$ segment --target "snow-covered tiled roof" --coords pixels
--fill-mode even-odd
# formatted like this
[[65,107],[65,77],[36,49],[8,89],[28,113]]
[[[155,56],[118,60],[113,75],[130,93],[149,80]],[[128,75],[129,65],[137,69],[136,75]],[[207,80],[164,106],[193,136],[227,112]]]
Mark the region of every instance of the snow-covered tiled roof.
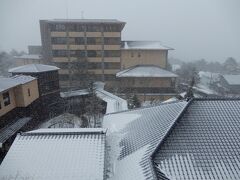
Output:
[[151,50],[172,50],[174,49],[161,44],[161,42],[157,41],[122,41],[122,49],[127,50],[135,49],[138,50],[136,49]]
[[0,92],[2,92],[9,89],[14,87],[18,85],[20,85],[20,83],[10,78],[6,77],[0,77]]
[[26,59],[37,60],[41,60],[42,58],[42,56],[41,55],[33,54],[26,54],[19,56],[15,56],[15,58],[20,59]]
[[78,129],[72,128],[70,129],[53,129],[41,130],[25,133],[18,134],[0,167],[0,179],[10,179],[14,177],[14,179],[33,179],[44,180],[48,179],[55,180],[77,180],[81,179],[90,180],[98,180],[105,179],[104,167],[105,157],[105,129]]
[[151,65],[136,65],[138,66],[131,67],[121,71],[116,74],[116,77],[178,77],[177,75],[171,72],[161,68],[159,66]]
[[160,145],[154,156],[154,163],[159,171],[159,179],[163,179],[164,176],[172,180],[195,180],[199,179],[220,180],[224,180],[228,179],[235,180],[240,180],[240,130],[240,123],[239,119],[240,115],[239,111],[240,107],[240,99],[199,99],[191,102],[183,116],[179,118],[169,134]]
[[53,71],[59,70],[59,68],[55,66],[46,65],[42,64],[28,64],[26,65],[25,65],[9,69],[8,72],[13,73],[36,73],[40,72]]
[[178,117],[183,111],[187,105],[187,102],[183,101],[180,101],[172,103],[167,103],[154,107],[143,108],[135,110],[122,112],[120,113],[115,113],[104,116],[103,127],[108,128],[107,141],[110,147],[109,157],[110,161],[109,166],[108,164],[109,179],[154,179],[155,175],[151,160],[151,155],[154,151],[159,143],[165,136],[169,130],[173,125]]
[[223,75],[223,77],[227,82],[229,85],[240,85],[240,75]]

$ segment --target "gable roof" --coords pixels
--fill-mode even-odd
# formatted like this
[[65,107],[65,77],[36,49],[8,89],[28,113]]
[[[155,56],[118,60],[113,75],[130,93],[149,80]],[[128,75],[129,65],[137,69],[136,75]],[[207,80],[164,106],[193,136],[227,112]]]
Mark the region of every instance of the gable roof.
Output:
[[238,180],[240,177],[240,166],[239,149],[240,143],[239,139],[240,135],[240,124],[239,117],[240,99],[194,99],[187,102],[183,101],[168,103],[153,107],[143,108],[135,110],[112,114],[105,116],[103,126],[109,128],[107,137],[110,143],[110,158],[113,162],[108,167],[114,166],[115,171],[111,172],[111,179],[169,179],[173,180],[216,179],[233,179]]
[[226,80],[229,85],[240,85],[240,75],[222,75],[225,80]]
[[116,77],[178,77],[177,75],[171,72],[161,68],[159,66],[151,65],[136,65],[138,66],[134,66],[121,71],[116,74]]
[[183,116],[179,118],[169,134],[159,146],[153,158],[154,160],[155,168],[159,170],[159,179],[163,179],[163,175],[170,179],[188,180],[201,179],[223,180],[226,179],[240,179],[240,159],[239,155],[240,151],[240,143],[239,139],[240,135],[239,128],[240,130],[239,112],[240,104],[240,100],[224,99],[197,99],[192,101]]
[[173,48],[168,47],[164,45],[162,45],[160,41],[122,41],[122,49],[125,50],[142,50],[140,49],[145,50],[173,50]]
[[158,144],[168,131],[175,122],[177,117],[183,112],[188,103],[185,101],[179,101],[181,102],[169,103],[164,104],[154,107],[142,108],[140,109],[118,113],[109,114],[104,117],[103,127],[108,129],[107,139],[110,146],[109,158],[111,159],[108,168],[110,179],[152,179],[156,178],[150,157],[154,151]]
[[25,65],[9,69],[8,72],[13,73],[37,73],[41,72],[54,71],[59,70],[59,68],[55,66],[46,65],[42,64],[28,64],[26,65]]
[[105,137],[106,129],[88,129],[70,128],[68,129],[42,129],[25,133],[18,134],[16,138],[0,167],[0,179],[8,179],[18,177],[18,179],[26,179],[26,178],[42,180],[48,179],[55,180],[62,180],[64,179],[75,180],[84,178],[85,180],[96,179],[100,180],[105,178],[104,170],[105,154]]

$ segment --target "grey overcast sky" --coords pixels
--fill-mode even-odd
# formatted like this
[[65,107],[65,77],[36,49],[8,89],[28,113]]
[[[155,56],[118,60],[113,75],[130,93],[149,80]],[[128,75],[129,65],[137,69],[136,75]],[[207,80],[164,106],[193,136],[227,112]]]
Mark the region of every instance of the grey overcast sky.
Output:
[[76,19],[81,17],[81,13],[83,10],[85,19],[90,19],[94,18],[101,19],[116,19],[124,21],[127,23],[123,31],[122,36],[124,40],[159,40],[164,44],[176,49],[170,53],[170,57],[173,57],[188,61],[204,58],[209,61],[223,61],[230,56],[240,61],[240,0],[0,0],[0,50],[9,50],[13,49],[26,51],[28,45],[37,45],[41,44],[40,38],[39,19],[67,18],[66,7],[68,7],[68,18]]

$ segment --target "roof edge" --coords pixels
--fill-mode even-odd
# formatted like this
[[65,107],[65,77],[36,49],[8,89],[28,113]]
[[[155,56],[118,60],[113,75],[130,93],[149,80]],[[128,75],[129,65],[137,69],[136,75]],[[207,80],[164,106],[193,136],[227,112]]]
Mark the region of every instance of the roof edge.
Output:
[[162,144],[166,138],[171,132],[180,118],[182,117],[187,110],[191,103],[193,102],[194,98],[193,98],[189,100],[187,104],[184,108],[176,118],[174,122],[167,132],[157,146],[153,152],[150,156],[151,165],[154,170],[154,174],[157,178],[157,174],[154,164],[154,159],[155,155]]

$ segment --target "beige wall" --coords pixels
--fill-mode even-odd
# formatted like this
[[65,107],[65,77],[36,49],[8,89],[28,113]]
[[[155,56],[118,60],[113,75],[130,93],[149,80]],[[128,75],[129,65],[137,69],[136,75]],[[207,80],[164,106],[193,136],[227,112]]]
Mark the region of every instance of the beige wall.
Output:
[[120,78],[121,86],[124,87],[150,87],[152,88],[157,87],[161,87],[166,88],[171,87],[171,78]]
[[[1,102],[0,116],[4,115],[5,114],[10,111],[16,107],[15,97],[13,88],[11,89],[10,89],[1,93],[0,94],[0,104]],[[10,104],[6,106],[4,106],[3,100],[3,96],[1,95],[5,92],[9,92],[10,100]]]
[[[165,50],[122,50],[121,55],[121,61],[122,61],[121,65],[122,69],[125,69],[129,67],[142,64],[146,64],[155,65],[159,66],[163,68],[166,68],[167,58],[167,51]],[[139,56],[140,53],[140,58]]]
[[43,63],[43,60],[39,59],[41,60],[31,59],[16,59],[15,61],[15,65],[18,66],[20,66],[28,64],[37,64],[35,63],[39,64]]
[[[20,85],[10,89],[1,93],[0,94],[0,104],[1,102],[0,116],[1,116],[12,110],[17,107],[26,107],[39,97],[39,94],[37,80],[34,80],[30,82],[23,85]],[[1,95],[5,92],[9,92],[10,98],[10,104],[6,106],[4,106],[3,100],[3,96]],[[30,89],[30,97],[28,94],[28,89]]]
[[[17,87],[16,89],[15,87],[15,94],[17,107],[25,107],[32,103],[34,101],[38,98],[39,98],[39,94],[37,80],[34,80],[30,82]],[[30,91],[30,97],[28,94],[28,88]]]

